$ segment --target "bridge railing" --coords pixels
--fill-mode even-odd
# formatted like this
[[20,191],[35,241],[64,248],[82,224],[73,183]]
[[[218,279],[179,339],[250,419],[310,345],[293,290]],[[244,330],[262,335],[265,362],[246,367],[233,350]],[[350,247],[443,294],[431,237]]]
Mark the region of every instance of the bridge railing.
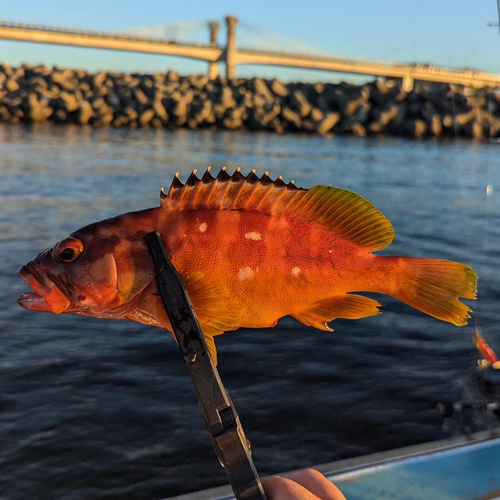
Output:
[[115,39],[121,39],[135,41],[164,44],[166,43],[171,44],[191,46],[209,47],[209,43],[197,42],[185,42],[171,38],[171,39],[156,37],[149,37],[134,35],[124,32],[119,31],[115,32],[111,32],[95,30],[81,29],[38,24],[25,23],[10,21],[4,21],[0,20],[0,28],[16,28],[24,30],[39,31],[43,31],[53,33],[60,33],[74,35]]

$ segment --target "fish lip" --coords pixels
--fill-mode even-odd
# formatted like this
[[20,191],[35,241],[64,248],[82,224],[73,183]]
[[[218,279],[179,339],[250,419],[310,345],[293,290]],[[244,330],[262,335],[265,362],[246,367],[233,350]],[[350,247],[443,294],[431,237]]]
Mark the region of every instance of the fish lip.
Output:
[[42,278],[35,265],[32,261],[31,261],[26,264],[20,267],[18,271],[18,275],[27,283],[33,280],[33,277],[38,283],[42,284]]
[[18,275],[34,290],[21,294],[18,298],[18,305],[29,310],[35,310],[51,312],[58,314],[67,310],[71,303],[67,288],[60,278],[59,278],[46,269],[42,275],[33,261],[30,261],[18,270]]
[[51,311],[49,304],[45,300],[42,293],[41,294],[43,285],[41,281],[41,278],[34,265],[31,262],[18,269],[18,276],[30,286],[33,290],[21,294],[17,299],[18,304],[22,307],[28,310]]

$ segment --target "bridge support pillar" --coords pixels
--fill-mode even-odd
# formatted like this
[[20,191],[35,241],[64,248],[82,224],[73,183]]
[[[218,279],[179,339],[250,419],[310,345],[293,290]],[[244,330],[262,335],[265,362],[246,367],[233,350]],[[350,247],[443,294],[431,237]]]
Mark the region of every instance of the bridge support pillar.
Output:
[[238,20],[235,16],[228,16],[225,18],[227,25],[227,37],[226,60],[226,76],[228,80],[236,78],[236,27]]
[[412,76],[408,75],[406,76],[404,76],[402,80],[402,89],[406,92],[410,92],[413,90],[414,86],[414,80]]
[[[219,23],[215,22],[209,22],[208,24],[210,32],[210,47],[217,47],[217,43],[218,33],[220,27]],[[218,62],[214,61],[210,61],[209,64],[209,75],[208,75],[211,80],[215,79],[219,73],[219,69]]]

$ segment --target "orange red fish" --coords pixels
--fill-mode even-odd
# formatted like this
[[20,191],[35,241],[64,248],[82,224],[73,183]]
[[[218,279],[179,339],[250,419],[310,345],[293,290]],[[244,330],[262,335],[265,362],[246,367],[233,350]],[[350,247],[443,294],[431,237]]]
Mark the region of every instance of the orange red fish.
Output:
[[381,303],[356,292],[377,292],[390,295],[431,316],[460,326],[466,324],[471,309],[457,299],[475,299],[477,275],[469,266],[451,261],[408,257],[386,257],[373,254],[391,243],[395,235],[390,221],[369,202],[354,192],[339,188],[319,185],[306,189],[284,182],[280,177],[273,182],[266,173],[259,179],[254,171],[245,177],[238,168],[231,176],[223,168],[214,179],[209,168],[199,180],[195,170],[184,185],[177,174],[167,194],[162,190],[160,206],[94,223],[73,232],[20,268],[19,275],[34,290],[21,295],[18,300],[21,306],[30,310],[129,320],[159,327],[171,328],[158,291],[152,258],[145,240],[146,233],[158,230],[170,259],[185,283],[212,355],[216,358],[214,336],[243,327],[256,328],[273,327],[283,316],[292,316],[306,325],[330,331],[328,323],[336,318],[357,319],[379,314]]

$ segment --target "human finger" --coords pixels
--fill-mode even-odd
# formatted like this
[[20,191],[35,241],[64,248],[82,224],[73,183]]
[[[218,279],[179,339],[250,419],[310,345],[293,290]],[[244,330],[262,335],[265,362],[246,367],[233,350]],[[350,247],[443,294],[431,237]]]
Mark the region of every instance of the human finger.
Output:
[[345,497],[339,489],[332,483],[325,478],[325,476],[318,471],[313,469],[306,469],[297,471],[287,475],[286,478],[291,480],[299,484],[312,493],[321,500],[346,500]]
[[277,476],[262,478],[262,484],[268,500],[322,500],[295,481],[285,478]]

